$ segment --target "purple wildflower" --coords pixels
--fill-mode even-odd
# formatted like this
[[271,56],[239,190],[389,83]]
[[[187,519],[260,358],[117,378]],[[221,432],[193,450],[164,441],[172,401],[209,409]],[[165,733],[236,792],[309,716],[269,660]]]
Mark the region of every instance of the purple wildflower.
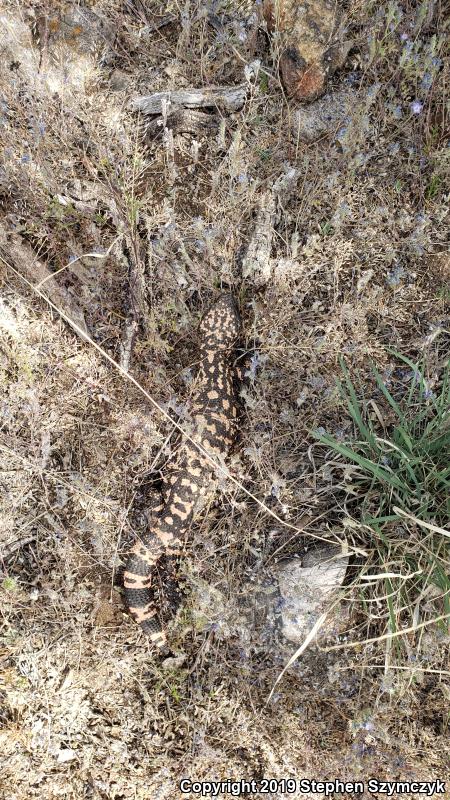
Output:
[[425,72],[425,73],[422,78],[421,85],[422,88],[426,91],[430,89],[432,84],[432,80],[433,80],[432,76],[429,72]]
[[423,109],[423,104],[418,100],[414,100],[410,105],[411,112],[416,115],[418,115],[421,113]]

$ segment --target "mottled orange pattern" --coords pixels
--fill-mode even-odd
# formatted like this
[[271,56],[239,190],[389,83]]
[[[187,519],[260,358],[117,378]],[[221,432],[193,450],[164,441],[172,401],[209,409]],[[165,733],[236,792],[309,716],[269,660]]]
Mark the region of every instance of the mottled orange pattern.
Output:
[[[178,557],[181,553],[186,532],[194,516],[199,496],[205,496],[213,474],[213,466],[208,458],[189,441],[185,441],[176,451],[173,460],[169,462],[162,488],[163,504],[146,536],[135,543],[128,559],[124,576],[125,597],[130,613],[156,646],[162,649],[166,643],[166,637],[157,617],[158,609],[152,594],[152,574],[161,556]],[[200,325],[201,342],[196,399],[192,409],[193,427],[193,439],[212,456],[225,456],[235,436],[237,412],[231,356],[239,332],[240,320],[231,295],[223,295],[206,314]]]

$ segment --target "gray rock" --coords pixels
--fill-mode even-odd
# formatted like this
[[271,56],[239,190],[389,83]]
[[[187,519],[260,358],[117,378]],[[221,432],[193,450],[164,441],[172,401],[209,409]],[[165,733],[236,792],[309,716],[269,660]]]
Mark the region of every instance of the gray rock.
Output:
[[277,579],[281,598],[280,609],[283,637],[291,642],[301,644],[319,616],[328,608],[336,596],[336,590],[343,584],[348,564],[348,556],[338,547],[331,545],[324,545],[306,554],[303,560],[294,559],[278,564],[273,571]]
[[[191,599],[191,624],[198,631],[214,631],[217,640],[237,639],[244,650],[252,643],[260,648],[279,646],[280,633],[286,642],[301,644],[319,618],[335,600],[337,589],[342,585],[348,564],[348,556],[336,545],[323,545],[306,554],[303,559],[293,558],[280,563],[256,576],[242,587],[239,600],[234,594],[228,598],[216,587],[210,585],[198,576],[190,575]],[[332,613],[321,630],[328,636],[338,632],[346,615],[338,608],[336,613]]]

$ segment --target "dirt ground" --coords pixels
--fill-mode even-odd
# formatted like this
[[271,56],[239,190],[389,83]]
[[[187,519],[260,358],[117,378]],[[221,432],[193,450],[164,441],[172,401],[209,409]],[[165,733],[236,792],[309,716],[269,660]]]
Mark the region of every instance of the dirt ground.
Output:
[[[364,563],[379,568],[376,549],[361,535],[337,465],[311,435],[317,429],[345,437],[353,426],[336,390],[341,358],[369,395],[374,390],[371,361],[391,387],[401,378],[392,349],[424,362],[429,386],[435,386],[450,343],[450,260],[448,254],[448,17],[442,2],[345,2],[346,36],[352,43],[345,65],[331,77],[321,106],[301,107],[286,97],[278,75],[279,39],[269,37],[250,2],[102,0],[97,5],[4,0],[0,8],[0,421],[0,592],[1,596],[0,785],[6,799],[166,800],[183,797],[178,780],[272,779],[431,780],[448,778],[448,636],[442,628],[425,625],[388,648],[383,603],[367,608],[354,581]],[[228,464],[231,473],[193,529],[181,571],[182,605],[168,631],[178,659],[163,663],[124,611],[120,574],[129,545],[144,528],[151,490],[176,442],[176,433],[141,390],[176,419],[185,420],[195,366],[200,316],[224,286],[236,295],[243,318],[243,346],[248,365],[238,441]],[[300,553],[317,540],[348,541],[352,558],[335,624],[319,647],[313,643],[270,691],[292,650],[248,610],[252,583],[265,574],[270,561]],[[164,104],[158,118],[136,113],[135,99],[157,92],[207,86],[244,87],[241,108],[209,107],[174,122]],[[323,797],[279,790],[258,797]],[[127,380],[110,359],[128,369],[141,388]],[[412,625],[406,608],[401,625]]]

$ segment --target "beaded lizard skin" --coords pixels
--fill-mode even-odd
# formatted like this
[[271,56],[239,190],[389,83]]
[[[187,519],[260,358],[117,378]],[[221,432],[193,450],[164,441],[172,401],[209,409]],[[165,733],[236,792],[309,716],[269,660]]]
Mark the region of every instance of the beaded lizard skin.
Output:
[[[163,479],[162,502],[155,510],[149,532],[134,544],[128,559],[124,575],[125,600],[130,613],[158,648],[166,648],[166,637],[158,619],[158,608],[153,597],[152,580],[157,563],[162,556],[175,557],[180,555],[186,533],[211,485],[215,470],[209,459],[188,440],[184,440],[170,460]],[[192,438],[216,460],[225,457],[236,435],[237,408],[232,353],[240,330],[240,319],[232,296],[227,294],[221,296],[204,317],[200,326],[201,339],[196,398],[192,410]]]

